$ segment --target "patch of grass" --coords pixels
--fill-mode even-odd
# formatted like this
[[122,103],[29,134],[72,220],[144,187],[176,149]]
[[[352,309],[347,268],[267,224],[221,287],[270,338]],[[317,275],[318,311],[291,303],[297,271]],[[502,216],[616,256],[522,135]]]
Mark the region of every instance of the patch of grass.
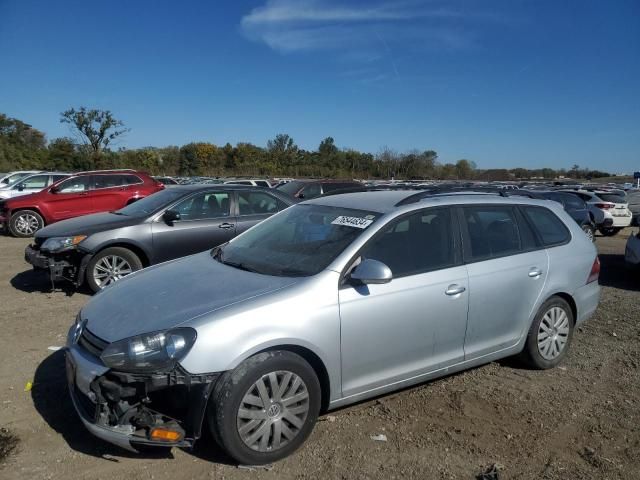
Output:
[[0,428],[0,464],[4,462],[9,455],[14,451],[17,446],[19,442],[19,438],[15,435],[9,430],[5,428]]

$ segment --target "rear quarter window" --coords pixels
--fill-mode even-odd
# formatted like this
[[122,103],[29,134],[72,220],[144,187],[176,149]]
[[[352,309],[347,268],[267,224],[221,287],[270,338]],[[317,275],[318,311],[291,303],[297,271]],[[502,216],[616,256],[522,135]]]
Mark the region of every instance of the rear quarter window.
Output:
[[540,238],[542,244],[546,247],[561,245],[570,241],[571,236],[565,224],[549,209],[542,207],[536,207],[528,206],[522,208],[524,214]]

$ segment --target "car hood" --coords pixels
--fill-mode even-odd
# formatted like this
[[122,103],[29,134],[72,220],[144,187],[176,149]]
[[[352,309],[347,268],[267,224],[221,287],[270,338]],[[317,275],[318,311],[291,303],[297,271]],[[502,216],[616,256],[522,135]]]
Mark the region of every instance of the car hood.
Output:
[[87,327],[92,333],[106,341],[111,342],[139,334],[172,328],[197,317],[249,299],[276,291],[298,282],[300,278],[268,276],[245,271],[222,264],[212,258],[208,251],[144,269],[123,279],[94,296],[82,310],[82,318],[87,320]]
[[45,227],[37,232],[35,236],[36,239],[42,239],[54,237],[61,237],[79,235],[89,235],[100,232],[123,227],[139,224],[143,219],[138,217],[134,217],[109,213],[100,213],[77,217],[55,223]]

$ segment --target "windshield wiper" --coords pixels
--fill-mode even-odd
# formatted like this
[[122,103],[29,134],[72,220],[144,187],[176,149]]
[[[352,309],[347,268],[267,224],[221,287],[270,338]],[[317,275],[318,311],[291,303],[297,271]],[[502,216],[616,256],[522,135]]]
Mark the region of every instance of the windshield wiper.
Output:
[[237,262],[233,262],[222,260],[220,260],[223,264],[246,271],[256,273],[261,273],[256,270],[250,267],[243,263]]

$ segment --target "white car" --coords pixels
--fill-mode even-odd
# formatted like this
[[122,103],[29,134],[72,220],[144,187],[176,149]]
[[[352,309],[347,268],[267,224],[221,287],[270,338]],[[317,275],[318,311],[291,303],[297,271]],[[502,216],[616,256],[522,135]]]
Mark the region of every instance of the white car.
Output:
[[37,173],[42,172],[38,170],[30,170],[28,171],[16,171],[5,174],[0,177],[0,189],[6,188],[12,185],[17,182],[22,178]]
[[237,185],[257,186],[258,187],[272,188],[270,182],[264,179],[234,179],[223,182],[226,184]]
[[635,267],[640,267],[640,229],[635,235],[631,235],[628,240],[626,245],[625,252],[625,261],[628,266]]
[[585,201],[588,207],[593,220],[601,234],[607,236],[611,236],[615,235],[624,228],[630,226],[632,218],[632,214],[628,207],[627,200],[616,193],[607,191],[567,190],[561,190],[577,195]]
[[0,189],[0,199],[5,199],[12,198],[38,192],[58,181],[69,176],[69,174],[60,172],[43,172],[23,177],[11,185]]

